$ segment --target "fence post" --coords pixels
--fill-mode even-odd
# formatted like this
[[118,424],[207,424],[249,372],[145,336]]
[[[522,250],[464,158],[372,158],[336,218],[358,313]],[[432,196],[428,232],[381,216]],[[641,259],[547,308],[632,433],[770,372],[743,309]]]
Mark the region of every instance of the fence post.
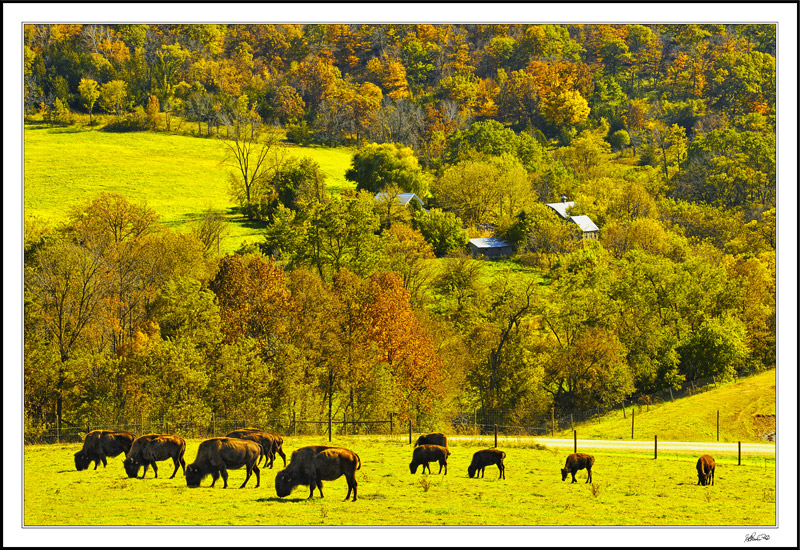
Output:
[[717,410],[717,443],[719,440],[719,410]]
[[391,435],[393,435],[393,413],[389,413],[390,434]]
[[577,453],[577,435],[576,431],[573,431],[574,441],[574,452]]
[[657,435],[655,435],[654,438],[654,459],[657,459]]
[[551,437],[554,437],[555,428],[554,411],[554,407],[551,407]]
[[741,465],[741,441],[738,441],[738,465]]
[[622,406],[624,420],[626,417],[625,404],[625,400],[622,400]]
[[409,420],[409,444],[413,443],[412,442],[412,422],[410,418]]
[[632,408],[632,415],[631,434],[631,439],[634,439],[634,435],[635,415],[635,409]]
[[497,424],[494,424],[494,448],[497,448],[497,439],[498,429]]

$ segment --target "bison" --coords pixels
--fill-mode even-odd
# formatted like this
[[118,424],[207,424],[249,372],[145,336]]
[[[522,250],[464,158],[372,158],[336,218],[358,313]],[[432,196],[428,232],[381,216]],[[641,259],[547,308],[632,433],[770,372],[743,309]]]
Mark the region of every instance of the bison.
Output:
[[447,447],[436,445],[424,444],[414,448],[412,458],[410,465],[410,473],[415,474],[419,465],[423,465],[423,475],[426,469],[431,473],[429,462],[434,461],[438,461],[440,466],[439,474],[444,466],[445,476],[447,472],[447,457],[451,454]]
[[275,479],[275,487],[278,497],[288,496],[297,485],[308,485],[310,489],[309,499],[312,498],[315,486],[319,491],[320,497],[324,497],[322,490],[322,481],[330,481],[335,480],[344,475],[348,485],[348,490],[345,501],[349,499],[352,491],[353,501],[357,501],[357,482],[355,476],[355,471],[361,468],[361,461],[357,454],[345,448],[320,445],[303,447],[293,452],[288,467],[278,473]]
[[[281,436],[279,435],[252,428],[245,428],[236,431],[241,432],[259,432],[263,434],[271,440],[271,454],[269,468],[273,467],[274,456],[278,455],[282,458],[284,467],[286,467],[286,456],[282,448],[283,440]],[[229,436],[230,437],[239,437],[237,436]],[[263,443],[267,443],[265,439]]]
[[564,468],[561,469],[562,481],[566,480],[568,474],[572,474],[572,483],[576,483],[575,473],[580,470],[585,468],[587,470],[588,476],[586,483],[592,482],[592,476],[591,469],[594,463],[594,456],[584,453],[573,453],[568,456]]
[[419,436],[415,443],[415,447],[423,445],[436,445],[444,447],[447,447],[447,436],[442,433],[435,432]]
[[130,479],[137,477],[140,467],[144,465],[143,480],[149,467],[151,465],[157,479],[157,461],[172,459],[175,468],[169,479],[174,479],[180,465],[185,475],[186,467],[184,456],[186,444],[183,438],[174,435],[157,434],[148,434],[135,439],[123,463],[126,473]]
[[238,469],[245,465],[247,473],[246,479],[240,488],[244,488],[253,473],[255,473],[257,479],[256,488],[260,486],[260,471],[257,462],[262,450],[260,445],[252,441],[234,438],[221,437],[209,439],[200,443],[197,456],[194,462],[186,467],[185,474],[187,486],[191,488],[199,487],[200,483],[204,477],[210,474],[212,478],[212,488],[221,474],[224,482],[223,488],[227,488],[228,469]]
[[703,455],[698,460],[696,466],[698,477],[698,484],[705,486],[709,484],[713,486],[714,482],[715,462],[714,458],[709,455]]
[[504,469],[504,460],[506,456],[505,452],[495,449],[485,449],[474,453],[471,463],[468,467],[468,474],[470,478],[476,477],[477,472],[483,478],[485,471],[485,467],[492,465],[497,465],[501,474],[498,479],[505,479]]
[[273,445],[273,435],[261,430],[246,428],[229,432],[225,437],[243,439],[253,441],[257,443],[261,446],[262,450],[257,463],[260,463],[261,457],[264,456],[264,466],[272,467],[274,456],[272,451]]
[[88,433],[85,438],[82,449],[74,454],[74,460],[77,471],[81,471],[87,469],[92,461],[95,463],[94,469],[96,470],[101,461],[105,468],[107,465],[106,457],[114,457],[122,453],[128,453],[135,438],[132,433],[106,430],[95,430]]

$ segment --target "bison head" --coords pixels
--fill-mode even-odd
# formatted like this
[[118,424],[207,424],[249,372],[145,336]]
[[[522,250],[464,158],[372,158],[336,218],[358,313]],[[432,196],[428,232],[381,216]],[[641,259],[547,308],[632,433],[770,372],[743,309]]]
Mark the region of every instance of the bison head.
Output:
[[473,464],[470,464],[470,466],[468,466],[468,474],[469,478],[473,478],[475,476],[477,469]]
[[703,472],[698,472],[698,477],[699,483],[703,486],[705,486],[709,484],[710,479],[710,475]]
[[137,478],[138,474],[141,464],[132,457],[128,457],[123,461],[123,465],[127,475],[130,478]]
[[562,477],[562,481],[566,480],[569,473],[569,470],[565,468],[562,468],[561,471]]
[[294,487],[298,484],[294,483],[292,478],[290,474],[284,470],[277,473],[275,480],[275,486],[276,492],[279,497],[285,497],[289,495]]
[[77,452],[74,456],[74,460],[77,471],[82,471],[88,468],[91,460],[87,454],[82,450]]
[[410,472],[411,474],[415,474],[419,466],[419,464],[412,461],[410,464]]
[[195,464],[191,464],[186,467],[185,474],[186,481],[187,487],[192,488],[199,487],[202,480],[205,476]]

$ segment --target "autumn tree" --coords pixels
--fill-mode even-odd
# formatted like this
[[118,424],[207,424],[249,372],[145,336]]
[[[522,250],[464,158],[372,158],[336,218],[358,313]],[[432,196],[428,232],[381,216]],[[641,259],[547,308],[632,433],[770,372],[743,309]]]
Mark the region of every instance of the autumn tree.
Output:
[[377,144],[373,143],[366,146],[357,152],[353,157],[350,168],[345,172],[345,178],[356,183],[358,190],[365,190],[375,194],[392,184],[396,184],[403,192],[415,193],[423,200],[428,196],[429,177],[421,168],[411,148],[396,144]]
[[90,126],[93,125],[92,117],[92,113],[95,102],[100,98],[100,91],[97,82],[91,79],[81,79],[78,89],[80,95],[85,105],[89,112],[90,118]]

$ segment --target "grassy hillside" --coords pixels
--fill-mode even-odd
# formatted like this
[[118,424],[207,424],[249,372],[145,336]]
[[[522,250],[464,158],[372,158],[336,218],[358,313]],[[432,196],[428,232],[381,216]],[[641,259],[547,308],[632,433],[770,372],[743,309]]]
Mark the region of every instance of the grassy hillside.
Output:
[[[770,430],[769,421],[756,415],[776,415],[776,388],[775,369],[692,396],[680,399],[673,402],[635,409],[634,428],[635,439],[652,439],[655,434],[663,441],[716,441],[716,416],[718,410],[720,417],[720,442],[755,442],[764,441],[762,433]],[[621,411],[614,411],[595,420],[574,425],[579,438],[604,439],[631,439],[631,409],[627,408],[626,418]],[[560,437],[571,437],[571,431],[556,432]]]
[[[230,235],[222,244],[222,252],[236,250],[245,240],[252,242],[260,239],[259,228],[237,215],[228,193],[227,174],[229,169],[221,163],[226,153],[224,145],[217,140],[156,133],[112,133],[82,130],[74,127],[62,128],[39,125],[25,125],[24,141],[24,214],[52,223],[64,221],[73,207],[104,192],[120,193],[129,200],[147,203],[169,227],[181,231],[187,223],[209,207],[225,211],[230,224]],[[290,155],[312,157],[327,175],[327,184],[334,194],[354,185],[343,178],[353,154],[350,150],[315,147],[290,147]]]
[[[336,438],[334,443],[351,449],[360,456],[362,467],[357,471],[358,501],[342,502],[347,490],[344,478],[324,482],[324,498],[307,499],[308,487],[299,487],[287,498],[277,498],[274,486],[275,475],[283,466],[279,458],[273,470],[262,468],[259,489],[252,478],[244,489],[238,489],[246,477],[243,469],[230,471],[228,489],[223,489],[221,479],[212,490],[210,477],[203,481],[200,488],[188,489],[180,471],[171,481],[172,461],[159,462],[159,478],[127,479],[121,464],[122,457],[109,459],[107,468],[76,472],[72,457],[81,445],[39,445],[25,447],[24,519],[27,526],[58,525],[382,525],[655,525],[775,525],[775,459],[749,460],[737,467],[735,457],[718,456],[714,487],[697,486],[696,455],[672,455],[654,460],[641,454],[594,453],[593,484],[586,484],[586,471],[578,472],[578,483],[562,482],[559,471],[569,452],[527,447],[505,448],[506,480],[499,480],[496,466],[487,467],[484,479],[469,479],[466,468],[478,446],[452,441],[447,474],[437,475],[438,465],[431,464],[433,475],[410,474],[411,447],[403,436]],[[327,443],[326,438],[286,437],[283,444],[287,454],[304,445]],[[194,462],[201,439],[187,440],[186,463]]]

